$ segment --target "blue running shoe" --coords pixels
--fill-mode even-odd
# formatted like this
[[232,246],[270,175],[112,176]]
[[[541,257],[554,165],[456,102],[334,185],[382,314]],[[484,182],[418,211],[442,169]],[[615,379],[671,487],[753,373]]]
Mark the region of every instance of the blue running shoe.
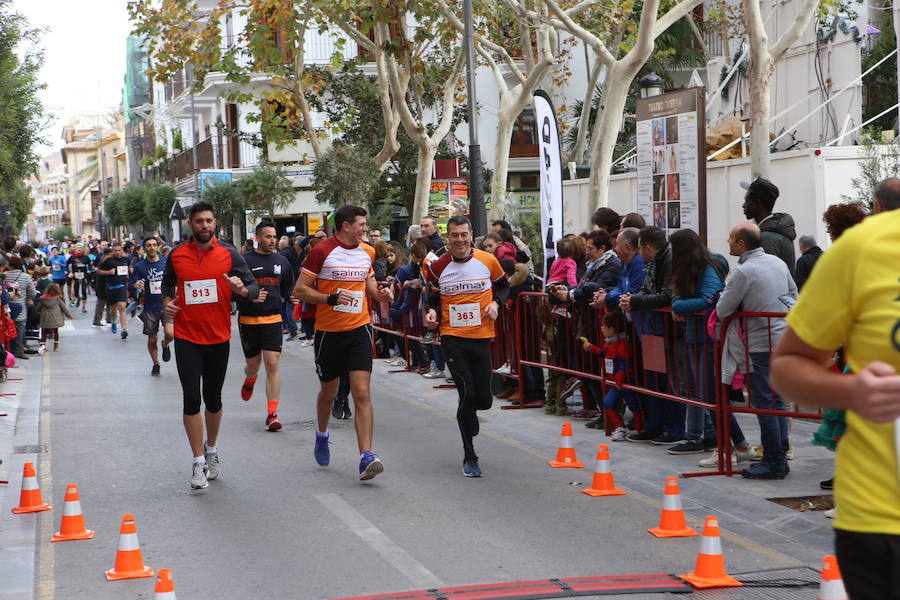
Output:
[[317,431],[316,434],[314,453],[315,459],[318,465],[323,466],[329,465],[330,459],[330,453],[329,444],[330,432],[325,434],[324,435]]
[[115,322],[113,323],[112,324],[111,331],[114,335],[117,331],[117,326]]
[[478,458],[473,456],[465,458],[462,471],[465,477],[478,478],[482,477],[482,472],[478,464]]
[[359,466],[360,480],[369,480],[373,478],[384,471],[384,466],[376,454],[370,451],[364,452]]

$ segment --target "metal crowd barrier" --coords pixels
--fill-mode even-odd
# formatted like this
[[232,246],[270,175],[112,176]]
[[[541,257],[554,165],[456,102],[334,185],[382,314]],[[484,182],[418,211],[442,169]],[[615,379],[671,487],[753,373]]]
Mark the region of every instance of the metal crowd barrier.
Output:
[[[785,313],[736,313],[719,322],[714,337],[710,336],[706,313],[679,317],[666,308],[653,311],[633,311],[628,315],[625,331],[631,350],[628,376],[621,388],[639,393],[646,409],[660,411],[674,420],[685,419],[686,407],[695,406],[709,411],[716,433],[719,466],[715,469],[686,473],[681,476],[731,475],[740,471],[731,469],[732,443],[732,418],[737,414],[775,415],[782,417],[821,420],[821,412],[777,409],[778,398],[773,395],[767,408],[764,400],[757,400],[750,384],[751,340],[759,343],[759,331],[764,332],[763,354],[770,355],[774,346],[773,321],[785,318]],[[526,369],[538,369],[536,376],[544,383],[543,369],[548,371],[550,385],[557,378],[574,377],[582,381],[582,394],[589,394],[589,402],[603,411],[603,399],[614,382],[603,358],[583,349],[582,336],[598,347],[604,341],[601,326],[605,311],[578,304],[562,306],[539,291],[518,294],[512,309],[502,309],[498,318],[491,353],[494,372],[506,365],[502,375],[518,380],[519,401],[501,408],[516,409],[542,407],[542,402],[525,400],[527,383]],[[400,338],[409,371],[411,343],[420,343],[425,335],[420,290],[414,290],[416,301],[399,323],[389,318],[386,302],[372,308],[374,330]],[[738,370],[745,375],[743,387],[736,389],[723,382],[722,360],[724,352],[730,352]],[[728,338],[728,331],[738,327],[742,333],[752,329],[752,336],[736,334],[738,342]]]

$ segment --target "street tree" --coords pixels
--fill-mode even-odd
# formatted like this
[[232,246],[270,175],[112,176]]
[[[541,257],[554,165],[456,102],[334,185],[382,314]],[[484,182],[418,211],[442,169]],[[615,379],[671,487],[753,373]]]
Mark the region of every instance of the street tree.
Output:
[[[231,102],[256,103],[258,112],[247,115],[248,122],[258,122],[264,139],[277,145],[299,138],[309,142],[315,159],[321,154],[320,138],[326,133],[317,130],[312,118],[311,102],[321,91],[321,81],[306,67],[306,34],[319,28],[312,1],[270,0],[222,0],[211,10],[203,11],[196,0],[139,0],[129,3],[129,12],[137,34],[147,37],[151,62],[149,72],[154,81],[167,82],[189,63],[194,87],[199,89],[210,71],[223,72],[225,80],[236,85],[222,93]],[[244,29],[229,39],[222,32],[221,21],[230,11],[237,11],[247,21]],[[238,131],[225,131],[229,135],[237,135]]]
[[[411,219],[416,223],[427,214],[431,188],[433,162],[442,142],[451,130],[455,105],[459,100],[459,84],[465,61],[465,56],[458,32],[447,25],[441,14],[428,1],[402,5],[386,0],[376,3],[376,13],[382,13],[374,21],[376,36],[387,41],[382,47],[392,100],[398,111],[405,132],[418,148],[416,188]],[[433,100],[434,110],[428,110],[428,95]],[[410,28],[409,23],[415,23],[415,29]]]
[[[489,68],[498,89],[499,101],[497,139],[495,147],[494,169],[491,184],[491,204],[499,214],[506,214],[510,208],[507,204],[507,184],[510,150],[515,122],[526,107],[532,103],[533,93],[543,84],[555,60],[551,38],[552,28],[545,19],[534,21],[524,19],[501,3],[488,1],[477,3],[479,27],[474,36],[476,51]],[[462,12],[459,0],[436,0],[441,12],[461,35],[465,25],[458,15]],[[534,9],[546,18],[546,10],[539,0],[531,0]],[[512,83],[508,83],[504,68],[512,75]]]
[[30,27],[25,17],[13,10],[13,3],[4,0],[0,5],[0,211],[0,224],[9,231],[19,231],[24,224],[34,202],[24,181],[36,173],[38,158],[37,149],[44,141],[39,133],[45,126],[44,108],[37,94],[46,86],[38,80],[44,55],[39,47],[41,31]]
[[[617,136],[620,129],[631,83],[653,52],[655,39],[677,21],[690,13],[703,0],[666,0],[664,13],[659,15],[662,0],[647,0],[641,5],[637,22],[629,22],[630,15],[637,7],[633,0],[617,3],[585,0],[567,8],[558,0],[542,0],[547,7],[551,17],[548,21],[558,29],[566,31],[588,44],[607,73],[604,88],[604,105],[602,113],[596,121],[591,141],[590,158],[591,169],[589,191],[594,208],[608,205],[609,178]],[[517,13],[532,19],[542,19],[540,14],[527,8],[520,0],[503,0]],[[624,31],[617,26],[623,23]]]
[[242,201],[242,206],[256,217],[271,217],[287,208],[296,199],[296,193],[290,180],[285,177],[284,170],[279,167],[269,164],[263,164],[253,168],[250,173],[241,177],[237,182],[237,192]]
[[362,148],[353,145],[336,143],[317,162],[313,171],[313,186],[316,190],[316,198],[319,202],[336,208],[348,204],[367,207],[371,212],[373,195],[378,185],[380,174],[370,155]]
[[770,80],[778,63],[784,58],[788,51],[808,29],[817,13],[819,0],[802,0],[791,24],[770,47],[768,36],[758,0],[742,0],[745,23],[749,39],[750,58],[748,68],[749,90],[751,176],[770,178],[771,161],[770,152],[769,118],[770,110]]

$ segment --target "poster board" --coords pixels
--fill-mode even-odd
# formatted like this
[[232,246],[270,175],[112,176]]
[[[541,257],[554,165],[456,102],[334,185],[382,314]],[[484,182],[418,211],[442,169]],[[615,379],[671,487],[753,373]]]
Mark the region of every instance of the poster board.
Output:
[[469,199],[468,182],[464,180],[432,180],[429,199],[429,207],[428,214],[435,217],[442,235],[446,234],[446,222],[450,216],[458,215],[469,216]]
[[650,224],[662,228],[668,235],[680,229],[693,229],[706,244],[706,167],[705,144],[705,91],[702,86],[636,100],[637,176],[637,211]]

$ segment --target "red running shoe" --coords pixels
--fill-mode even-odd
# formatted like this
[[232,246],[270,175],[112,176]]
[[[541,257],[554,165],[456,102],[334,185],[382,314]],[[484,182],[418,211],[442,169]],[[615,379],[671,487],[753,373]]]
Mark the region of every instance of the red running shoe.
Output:
[[241,398],[245,401],[249,401],[252,396],[254,388],[255,383],[257,378],[255,377],[253,378],[246,378],[242,386],[241,391]]
[[281,422],[280,422],[276,413],[272,413],[267,416],[266,421],[266,427],[268,431],[274,432],[280,430],[282,426]]

